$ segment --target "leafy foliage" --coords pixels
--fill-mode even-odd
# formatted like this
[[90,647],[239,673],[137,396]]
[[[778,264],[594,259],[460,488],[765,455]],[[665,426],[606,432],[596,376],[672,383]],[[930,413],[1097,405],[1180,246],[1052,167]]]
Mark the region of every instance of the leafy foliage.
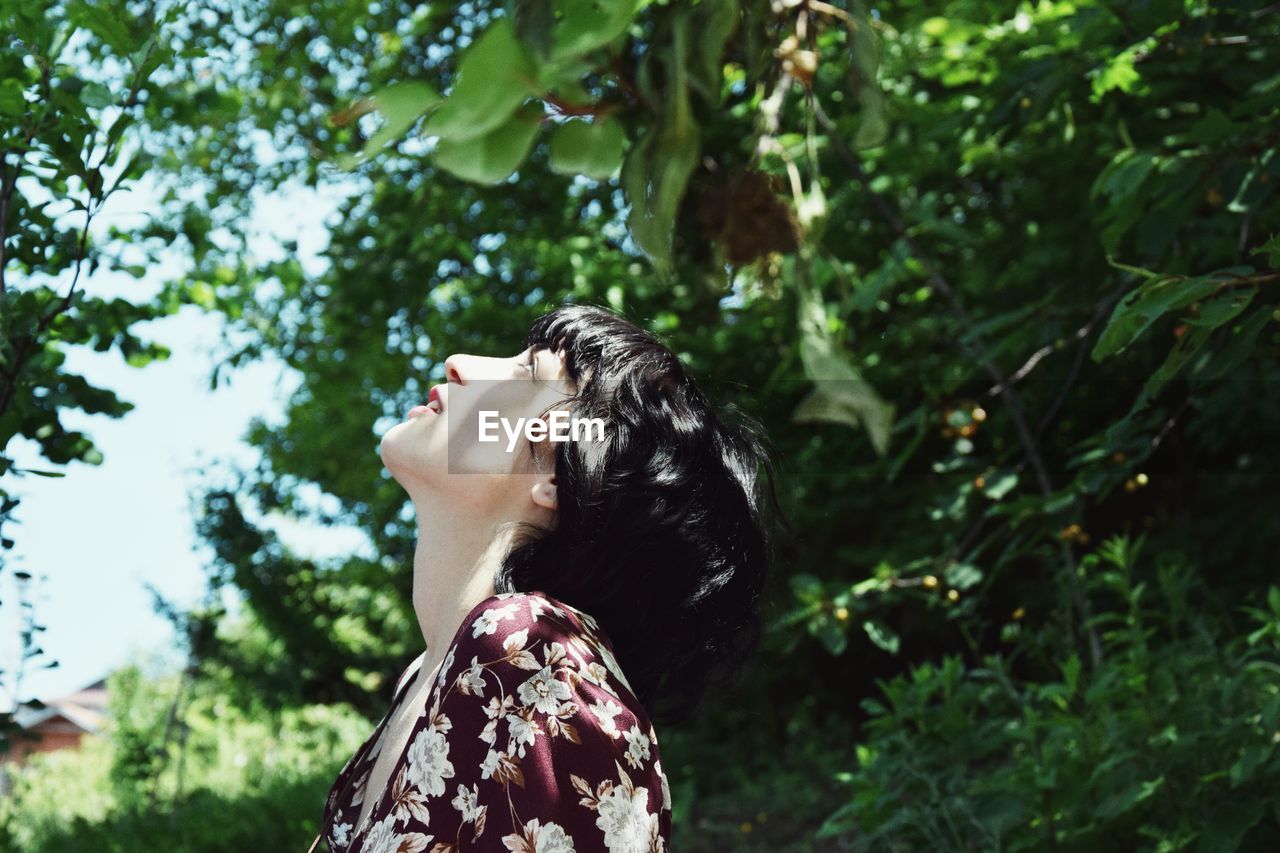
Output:
[[368,720],[342,706],[303,706],[276,713],[259,707],[239,712],[219,696],[221,686],[213,679],[194,687],[179,678],[157,674],[153,667],[134,664],[114,672],[107,685],[112,704],[110,721],[104,734],[88,737],[79,750],[34,755],[20,768],[12,769],[12,791],[0,803],[0,850],[44,851],[79,850],[226,850],[228,846],[298,848],[309,843],[332,778],[368,732]]
[[[383,710],[382,688],[419,643],[407,599],[414,530],[401,489],[377,472],[376,437],[422,397],[452,351],[513,352],[532,317],[566,300],[612,305],[661,332],[717,398],[760,415],[781,451],[791,530],[765,603],[774,628],[761,665],[703,721],[660,735],[676,799],[678,849],[807,850],[819,824],[830,843],[959,849],[994,846],[1252,847],[1274,826],[1274,623],[1267,598],[1280,531],[1273,520],[1280,342],[1276,329],[1280,73],[1275,10],[1242,3],[992,3],[540,2],[360,5],[259,0],[189,9],[174,22],[165,74],[142,108],[144,154],[156,179],[199,191],[166,194],[146,237],[189,243],[192,269],[156,299],[161,307],[193,303],[224,314],[237,337],[227,367],[274,352],[302,376],[283,423],[250,431],[263,464],[207,489],[199,528],[214,550],[211,584],[243,592],[251,622],[214,636],[199,665],[237,703],[350,702],[370,716]],[[246,218],[256,196],[302,185],[346,187],[320,271],[251,251]],[[304,560],[248,521],[246,506],[359,527],[377,544],[378,559]],[[304,501],[301,485],[316,486],[341,509],[322,511]],[[1131,559],[1140,538],[1153,563]]]
[[1166,562],[1155,569],[1135,563],[1138,544],[1114,538],[1084,561],[1097,591],[1117,598],[1121,607],[1104,634],[1105,663],[1090,673],[1076,654],[1062,660],[1056,677],[1025,680],[1015,675],[1015,656],[993,655],[973,667],[952,656],[883,683],[884,697],[863,702],[871,717],[856,771],[845,775],[851,791],[850,803],[827,820],[818,837],[852,833],[860,849],[948,849],[1143,848],[1158,841],[1163,849],[1261,849],[1280,829],[1276,798],[1280,790],[1280,766],[1273,760],[1280,714],[1280,690],[1276,685],[1280,589],[1271,588],[1272,609],[1254,611],[1256,631],[1248,637],[1222,637],[1223,626],[1195,606],[1204,589],[1187,566]]
[[[145,267],[128,261],[123,250],[131,235],[98,246],[89,227],[109,197],[141,175],[146,159],[133,156],[126,142],[148,92],[151,76],[165,61],[167,50],[158,41],[159,17],[133,18],[122,1],[91,4],[77,0],[36,4],[5,0],[0,3],[0,230],[0,479],[0,529],[15,521],[19,500],[6,488],[13,478],[28,475],[62,477],[60,470],[18,469],[7,451],[14,437],[26,437],[53,465],[100,464],[103,458],[88,435],[63,428],[58,412],[68,408],[120,418],[134,407],[110,390],[96,387],[63,367],[68,346],[90,346],[103,353],[115,347],[130,366],[141,366],[170,354],[164,346],[143,341],[130,330],[137,323],[170,314],[174,308],[91,296],[81,287],[82,273],[113,268],[138,277]],[[23,664],[44,655],[32,635],[45,627],[27,618],[30,602],[24,602]],[[14,726],[9,708],[0,710],[0,749]],[[7,565],[4,555],[16,542],[0,533],[0,571]],[[20,697],[20,673],[0,673]],[[25,584],[31,573],[18,570],[14,577]]]

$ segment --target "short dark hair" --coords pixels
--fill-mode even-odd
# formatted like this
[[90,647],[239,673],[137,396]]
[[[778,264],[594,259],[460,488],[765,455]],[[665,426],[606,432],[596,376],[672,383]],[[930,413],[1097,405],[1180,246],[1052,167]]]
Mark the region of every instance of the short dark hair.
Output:
[[772,555],[771,527],[777,511],[772,446],[759,422],[734,406],[713,407],[676,355],[655,336],[611,311],[595,306],[567,305],[535,320],[524,345],[565,354],[566,373],[576,386],[576,394],[561,404],[575,416],[605,420],[605,442],[555,442],[558,505],[557,526],[521,537],[494,577],[496,592],[540,590],[594,617],[610,640],[628,682],[653,722],[673,724],[687,720],[701,704],[709,687],[735,682],[761,641],[760,599]]

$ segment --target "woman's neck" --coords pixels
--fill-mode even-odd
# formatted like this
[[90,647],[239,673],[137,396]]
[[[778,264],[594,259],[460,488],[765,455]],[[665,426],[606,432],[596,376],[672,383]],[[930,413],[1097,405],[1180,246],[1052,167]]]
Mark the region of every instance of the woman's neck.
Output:
[[493,579],[510,546],[514,527],[501,519],[479,517],[455,501],[414,499],[419,531],[414,557],[412,601],[427,652],[424,664],[439,664],[466,614],[481,601],[494,594]]

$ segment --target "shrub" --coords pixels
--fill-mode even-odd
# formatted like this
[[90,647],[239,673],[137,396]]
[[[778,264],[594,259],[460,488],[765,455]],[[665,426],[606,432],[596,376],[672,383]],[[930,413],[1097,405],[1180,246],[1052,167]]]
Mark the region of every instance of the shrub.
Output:
[[825,822],[820,837],[851,835],[861,848],[881,850],[1180,849],[1215,850],[1255,849],[1280,836],[1280,761],[1275,760],[1280,731],[1280,589],[1270,588],[1267,609],[1247,609],[1254,630],[1231,635],[1231,619],[1217,625],[1194,605],[1194,574],[1176,563],[1159,567],[1153,583],[1134,580],[1137,546],[1116,538],[1082,563],[1094,595],[1112,594],[1128,605],[1103,614],[1104,663],[1089,673],[1075,654],[1062,658],[1055,678],[1018,677],[1017,654],[986,656],[982,666],[969,667],[953,656],[882,683],[884,700],[863,703],[870,715],[856,770],[843,778],[852,786],[849,802]]

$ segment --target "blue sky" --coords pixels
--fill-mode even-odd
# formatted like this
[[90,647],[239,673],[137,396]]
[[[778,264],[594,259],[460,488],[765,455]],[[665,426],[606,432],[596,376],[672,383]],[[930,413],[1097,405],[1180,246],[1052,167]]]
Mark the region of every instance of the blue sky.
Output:
[[[220,337],[220,319],[186,305],[179,314],[134,327],[138,336],[166,344],[172,357],[141,368],[128,367],[116,349],[102,354],[83,347],[68,349],[65,368],[135,404],[136,408],[119,420],[68,409],[60,415],[65,428],[89,434],[106,459],[98,466],[74,463],[62,469],[65,478],[6,477],[5,487],[23,501],[14,513],[20,523],[6,526],[5,534],[17,541],[0,580],[0,666],[8,671],[0,680],[10,687],[18,646],[18,605],[13,570],[24,569],[37,577],[33,591],[38,623],[46,625],[40,644],[59,667],[27,671],[21,697],[52,698],[90,683],[128,660],[144,660],[159,666],[174,662],[174,632],[153,610],[143,582],[150,582],[173,603],[191,606],[202,596],[208,549],[197,540],[190,501],[201,480],[197,467],[252,466],[258,455],[240,440],[254,416],[279,424],[285,403],[298,382],[294,372],[274,358],[224,374],[216,392],[208,389]],[[283,240],[297,239],[306,269],[316,272],[326,239],[325,220],[335,210],[339,193],[298,190],[262,199],[254,215],[254,253],[277,253]],[[318,556],[371,549],[361,531],[303,525],[276,518],[264,520],[298,553]],[[181,258],[174,257],[140,280],[112,273],[96,274],[80,283],[90,295],[144,300],[156,291],[164,276],[182,268]],[[140,186],[135,192],[112,197],[94,227],[127,226],[130,217],[140,216],[155,196]],[[36,443],[16,438],[7,450],[21,468],[55,469],[38,455]],[[371,424],[371,475],[381,465]],[[0,693],[6,707],[12,698]]]

